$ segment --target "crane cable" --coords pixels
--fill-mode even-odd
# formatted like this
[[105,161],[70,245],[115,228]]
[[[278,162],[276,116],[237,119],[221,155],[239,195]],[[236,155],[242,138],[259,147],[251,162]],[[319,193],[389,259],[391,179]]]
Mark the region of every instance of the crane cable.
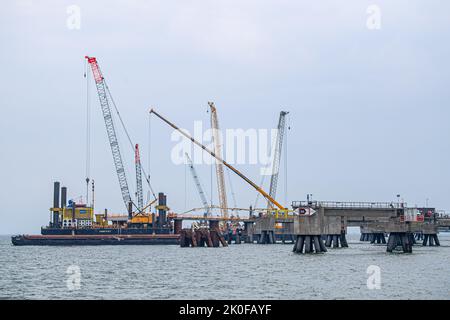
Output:
[[284,158],[285,166],[284,164],[285,170],[285,183],[284,187],[285,191],[285,202],[283,203],[287,203],[288,195],[288,138],[289,132],[291,129],[290,112],[287,116],[287,129],[288,129],[285,134],[285,141]]
[[[111,100],[113,106],[116,112],[121,124],[124,131],[126,135],[131,147],[134,153],[134,148],[135,148],[127,129],[122,118],[114,100],[111,94],[108,86],[105,79],[103,79],[106,89]],[[145,178],[154,198],[157,199],[157,198],[151,185],[149,178],[146,173],[143,167],[141,167],[142,172],[143,170],[144,176]]]
[[[258,191],[256,197],[253,208],[257,208],[257,206],[260,194]],[[262,177],[261,182],[259,187],[262,188],[264,184],[266,175],[264,174]]]
[[[285,140],[284,145],[285,143],[284,154],[284,173],[285,177],[284,181],[285,203],[287,203],[288,191],[287,192],[288,178],[288,161],[287,157],[288,151],[288,133],[291,129],[290,120],[290,114],[287,114],[287,130],[284,138]],[[259,199],[260,193],[257,193],[256,198],[254,204],[254,208],[257,208],[258,201]],[[266,175],[263,175],[262,178],[260,185],[260,188],[262,188],[264,184]]]
[[89,199],[89,188],[91,160],[91,106],[90,102],[89,79],[89,74],[88,70],[87,61],[85,60],[84,78],[86,79],[86,205],[88,205]]
[[[211,161],[210,170],[210,205],[211,209],[213,205],[213,185],[214,184],[213,177],[213,171],[214,161],[215,160]],[[209,108],[207,108],[205,112],[209,114]],[[211,141],[212,139],[212,131],[211,133]],[[191,143],[191,145],[194,145],[194,143]],[[203,158],[203,153],[202,155],[202,160]]]
[[[232,182],[230,173],[230,169],[229,169],[226,167],[227,170],[226,170],[230,187],[233,203],[233,204],[235,208],[237,207],[235,194],[234,191]],[[235,210],[234,211],[233,209],[234,213],[236,213]]]
[[[260,193],[258,192],[256,196],[256,197],[253,208],[257,208],[258,200],[259,202]],[[260,188],[262,188],[264,184],[266,176],[268,175],[264,174],[263,173],[260,185]],[[272,156],[272,147],[271,145],[270,155]],[[275,147],[276,141],[276,140],[275,138],[274,145]],[[273,166],[273,163],[270,164]],[[275,151],[274,149],[273,151]]]

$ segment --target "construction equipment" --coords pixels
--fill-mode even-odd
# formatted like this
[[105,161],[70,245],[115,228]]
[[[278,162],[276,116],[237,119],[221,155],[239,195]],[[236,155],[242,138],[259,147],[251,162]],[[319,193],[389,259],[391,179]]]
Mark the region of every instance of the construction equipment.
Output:
[[205,210],[205,216],[211,215],[210,214],[210,207],[208,203],[204,192],[202,187],[197,173],[193,165],[192,161],[187,153],[185,153],[186,158],[192,175],[198,191],[201,200]]
[[121,192],[124,203],[129,212],[131,207],[130,203],[132,203],[129,190],[126,176],[119,145],[112,117],[108,96],[112,97],[107,87],[99,66],[95,57],[85,56],[91,67],[95,82],[106,127],[108,137],[112,153]]
[[143,206],[143,197],[142,176],[142,168],[140,159],[139,146],[137,143],[135,146],[135,157],[136,177],[136,183],[137,185],[136,190],[136,194],[138,206],[138,210],[142,212]]
[[166,119],[154,110],[154,109],[150,109],[150,114],[154,114],[164,122],[190,140],[195,144],[207,152],[216,159],[232,171],[249,184],[255,189],[265,198],[278,208],[280,211],[284,211],[288,210],[280,204],[261,188],[259,187],[253,182],[243,174],[236,169],[225,161],[219,156],[202,144],[197,141],[187,133]]
[[[228,218],[228,209],[225,183],[224,174],[223,164],[216,158],[216,171],[218,191],[219,201],[221,213],[224,218]],[[211,122],[212,136],[214,144],[214,153],[222,159],[222,146],[221,137],[217,115],[217,111],[215,106],[213,102],[208,102],[211,112]]]
[[[271,179],[270,184],[270,189],[269,193],[272,198],[275,198],[276,196],[277,187],[280,164],[281,154],[284,137],[286,124],[286,115],[289,113],[285,111],[281,111],[280,113],[278,125],[277,130],[277,135],[274,154]],[[273,208],[272,204],[268,200],[268,209]]]

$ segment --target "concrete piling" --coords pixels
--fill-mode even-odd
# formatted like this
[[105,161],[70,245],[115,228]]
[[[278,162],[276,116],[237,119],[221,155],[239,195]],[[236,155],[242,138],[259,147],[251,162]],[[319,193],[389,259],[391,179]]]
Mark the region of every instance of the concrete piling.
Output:
[[218,230],[199,229],[194,231],[190,229],[182,229],[180,232],[180,247],[219,247],[221,243],[224,247],[228,246],[228,245],[224,238]]
[[361,233],[360,240],[361,241],[365,242],[369,242],[372,244],[386,244],[386,240],[384,232],[380,232],[379,231],[375,232],[367,232]]
[[345,248],[349,246],[348,245],[346,238],[346,234],[345,231],[342,231],[339,238],[341,245],[341,247]]
[[373,244],[386,244],[386,241],[384,233],[371,233],[371,238],[370,243]]
[[236,230],[235,239],[235,244],[241,244],[241,241],[240,230]]
[[423,238],[422,246],[440,246],[440,241],[439,243],[438,235],[436,234],[425,234],[424,233]]
[[399,246],[401,247],[404,253],[412,253],[412,246],[411,237],[413,235],[409,232],[391,232],[389,235],[387,246],[387,252],[392,252]]
[[304,245],[305,243],[305,253],[311,253],[312,250],[311,245],[311,236],[305,236]]
[[259,235],[258,244],[274,244],[276,243],[275,232],[275,217],[273,216],[265,216],[258,218],[255,222],[254,229],[254,233]]
[[252,221],[250,222],[244,222],[244,242],[247,243],[253,243],[254,241],[254,235],[253,237],[254,231],[254,222]]
[[424,239],[424,235],[423,232],[416,232],[414,235],[415,239],[418,240],[422,240]]
[[348,242],[347,244],[346,238],[345,231],[343,231],[339,234],[327,235],[325,236],[325,240],[326,238],[324,246],[326,247],[339,248],[339,247],[344,248],[348,247]]
[[327,251],[327,250],[323,242],[321,235],[297,235],[297,238],[293,248],[293,252],[300,254],[305,253],[322,253]]
[[416,241],[413,233],[408,233],[408,237],[411,239],[409,239],[413,246],[414,245],[416,244]]
[[259,244],[274,244],[275,242],[275,240],[274,231],[270,230],[262,230],[258,241]]

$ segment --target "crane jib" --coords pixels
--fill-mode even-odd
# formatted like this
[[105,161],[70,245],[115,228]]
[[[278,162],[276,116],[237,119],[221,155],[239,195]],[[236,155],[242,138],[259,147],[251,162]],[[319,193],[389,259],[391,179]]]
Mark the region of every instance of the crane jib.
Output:
[[115,167],[123,200],[127,209],[131,200],[128,184],[117,138],[113,121],[110,107],[108,99],[106,85],[95,57],[90,57],[86,56],[86,58],[91,67],[96,84],[97,90],[106,128],[108,139],[109,141]]
[[214,154],[214,153],[205,146],[200,143],[188,134],[166,119],[158,113],[152,108],[149,112],[154,114],[163,121],[173,128],[178,131],[183,135],[190,140],[195,144],[203,149],[226,166],[231,170],[254,188],[269,201],[281,210],[286,210],[286,208],[284,207],[258,186],[232,166],[222,159]]

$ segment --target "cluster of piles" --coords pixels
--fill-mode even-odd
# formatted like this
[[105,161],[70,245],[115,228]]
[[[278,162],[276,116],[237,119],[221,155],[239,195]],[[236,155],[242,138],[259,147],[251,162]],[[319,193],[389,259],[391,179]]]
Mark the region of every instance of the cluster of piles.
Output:
[[330,247],[333,246],[333,248],[338,248],[339,246],[344,248],[348,247],[348,244],[346,240],[345,232],[343,232],[340,234],[328,235],[324,236],[325,244],[326,247]]
[[430,246],[440,246],[440,241],[439,243],[438,235],[436,234],[423,234],[422,237],[423,237],[423,241],[422,245],[425,246],[427,246],[427,244]]
[[221,243],[224,247],[228,246],[227,242],[222,235],[219,230],[215,229],[211,230],[204,228],[196,230],[189,229],[185,229],[181,230],[180,235],[180,246],[183,247],[219,247]]
[[415,242],[414,237],[412,233],[409,233],[391,232],[388,239],[387,246],[387,250],[388,252],[392,252],[394,250],[399,246],[402,248],[404,253],[412,253],[412,247]]
[[372,244],[376,243],[379,244],[386,244],[386,241],[384,233],[362,233],[360,239],[360,241],[368,241]]
[[298,253],[314,253],[312,252],[319,253],[326,252],[327,250],[324,243],[323,243],[321,235],[298,235],[297,238],[295,245],[294,244],[293,252]]

